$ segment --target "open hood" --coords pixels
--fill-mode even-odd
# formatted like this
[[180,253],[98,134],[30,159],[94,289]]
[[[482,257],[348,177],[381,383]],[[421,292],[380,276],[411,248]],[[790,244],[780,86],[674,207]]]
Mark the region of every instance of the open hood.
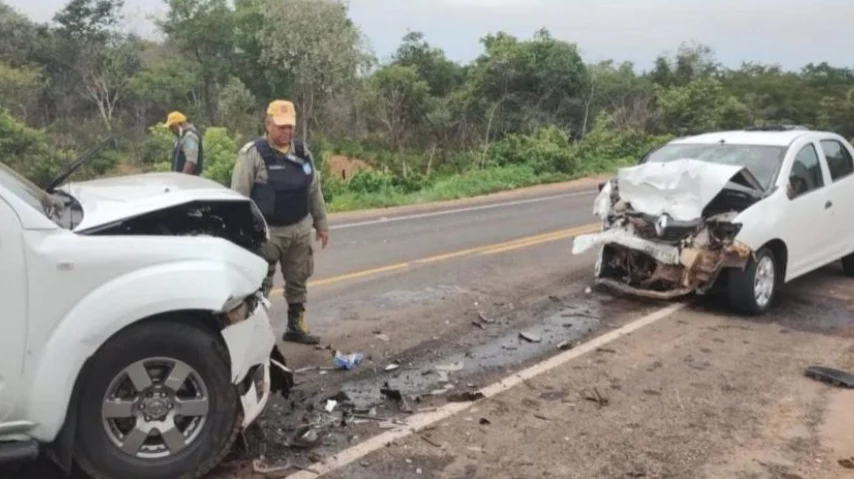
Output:
[[245,196],[214,181],[198,176],[170,172],[168,173],[150,173],[92,180],[83,182],[66,184],[56,189],[72,195],[80,204],[83,210],[83,219],[73,230],[80,231],[96,228],[156,211],[196,201],[250,201]]
[[731,188],[746,192],[758,198],[764,195],[764,190],[758,181],[746,168],[735,165],[726,165],[691,159],[682,159],[663,163],[647,163],[622,169],[618,172],[617,183],[620,198],[630,204],[633,210],[655,216],[666,213],[678,221],[691,221],[700,218],[705,207],[726,188]]

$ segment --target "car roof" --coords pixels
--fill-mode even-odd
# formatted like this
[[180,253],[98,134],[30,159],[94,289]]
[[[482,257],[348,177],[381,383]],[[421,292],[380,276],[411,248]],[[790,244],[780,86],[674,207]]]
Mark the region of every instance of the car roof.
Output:
[[759,131],[737,130],[713,132],[679,138],[670,142],[674,144],[684,144],[695,143],[706,144],[721,143],[758,145],[787,147],[796,139],[805,135],[826,132],[819,132],[812,130],[796,130],[772,131]]

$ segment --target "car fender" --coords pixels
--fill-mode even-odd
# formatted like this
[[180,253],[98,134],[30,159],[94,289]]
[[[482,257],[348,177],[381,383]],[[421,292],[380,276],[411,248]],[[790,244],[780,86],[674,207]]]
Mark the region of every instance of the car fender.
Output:
[[44,442],[51,442],[62,426],[75,382],[86,361],[114,334],[133,323],[163,313],[191,310],[221,311],[225,303],[232,297],[248,296],[260,288],[260,278],[250,278],[234,266],[221,261],[205,260],[175,262],[139,269],[114,279],[94,290],[75,305],[56,327],[45,344],[40,361],[30,373],[32,378],[26,405],[25,418],[36,420],[37,425],[31,432],[32,437]]
[[757,202],[743,211],[734,218],[732,222],[741,224],[741,228],[734,239],[747,246],[755,252],[764,245],[777,237],[774,233],[779,231],[777,227],[785,210],[785,206],[781,201],[781,197],[785,200],[785,195],[778,191],[772,195]]

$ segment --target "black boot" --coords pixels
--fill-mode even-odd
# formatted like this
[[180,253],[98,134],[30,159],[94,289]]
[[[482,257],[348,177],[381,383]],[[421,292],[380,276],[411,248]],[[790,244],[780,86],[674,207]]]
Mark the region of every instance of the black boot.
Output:
[[296,303],[294,304],[289,304],[287,330],[283,336],[283,340],[286,341],[314,345],[320,342],[319,337],[310,335],[304,319],[305,309],[303,303]]

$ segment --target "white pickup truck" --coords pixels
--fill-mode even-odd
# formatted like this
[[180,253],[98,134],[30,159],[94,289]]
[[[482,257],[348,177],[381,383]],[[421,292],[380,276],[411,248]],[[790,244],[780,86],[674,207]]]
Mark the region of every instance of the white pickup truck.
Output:
[[0,303],[3,307],[0,338],[0,465],[48,456],[68,472],[75,461],[93,478],[139,479],[199,477],[210,471],[229,450],[237,435],[262,413],[277,382],[286,394],[292,380],[286,368],[270,367],[278,353],[265,299],[259,293],[267,268],[262,252],[268,228],[253,201],[208,179],[175,173],[154,173],[96,180],[40,189],[0,162]]

